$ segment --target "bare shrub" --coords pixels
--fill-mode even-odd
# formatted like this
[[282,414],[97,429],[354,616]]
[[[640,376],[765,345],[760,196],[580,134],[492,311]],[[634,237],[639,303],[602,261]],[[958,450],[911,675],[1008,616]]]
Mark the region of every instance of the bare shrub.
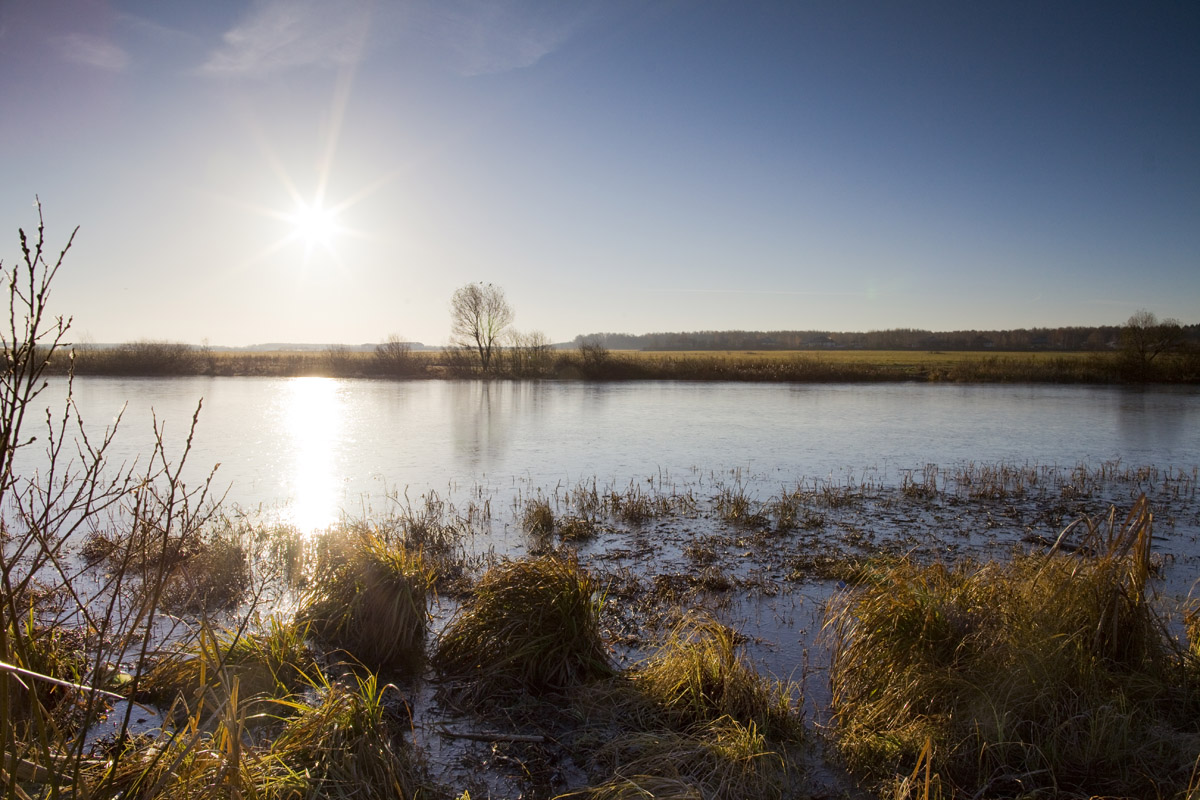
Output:
[[389,377],[406,377],[418,374],[421,370],[419,359],[413,355],[412,345],[397,334],[391,334],[381,343],[376,346],[374,352],[374,365],[377,373]]

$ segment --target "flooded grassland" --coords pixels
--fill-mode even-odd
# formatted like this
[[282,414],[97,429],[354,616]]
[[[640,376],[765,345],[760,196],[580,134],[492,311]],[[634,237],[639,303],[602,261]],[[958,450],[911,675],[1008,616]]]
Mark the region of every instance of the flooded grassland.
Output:
[[[112,575],[137,573],[121,600],[137,608],[137,590],[161,576],[161,614],[142,652],[129,646],[111,666],[123,679],[107,688],[140,704],[109,699],[89,725],[84,762],[99,771],[115,746],[144,748],[127,764],[171,756],[150,778],[107,777],[118,792],[157,797],[181,780],[202,787],[236,778],[264,796],[350,796],[370,781],[369,794],[433,797],[722,797],[901,796],[930,787],[946,795],[1016,796],[1048,791],[1085,797],[1091,790],[1075,762],[1061,767],[1027,756],[1042,741],[1028,733],[970,745],[1006,755],[983,780],[960,770],[962,744],[943,737],[917,713],[906,732],[879,730],[887,746],[870,741],[871,722],[851,717],[844,675],[830,672],[865,634],[853,631],[856,598],[889,581],[937,594],[932,568],[974,574],[1032,557],[1066,565],[1069,575],[1116,552],[1133,567],[1140,552],[1125,540],[1151,534],[1138,595],[1161,626],[1164,692],[1187,708],[1196,702],[1195,655],[1187,634],[1200,543],[1197,473],[1109,463],[1071,467],[999,464],[930,465],[904,472],[898,482],[873,481],[870,469],[856,476],[807,480],[765,492],[763,480],[740,471],[651,476],[614,487],[593,479],[494,498],[478,487],[458,498],[394,496],[370,515],[309,533],[254,513],[219,513],[154,541],[103,527],[90,531],[72,554],[74,584],[92,587],[99,602]],[[936,669],[950,670],[985,626],[970,619],[1013,614],[993,596],[986,607],[965,600],[964,582],[919,627],[962,615],[934,644],[950,654]],[[1190,763],[1145,779],[1109,777],[1101,788],[1187,794]],[[1150,719],[1195,759],[1196,723]],[[72,629],[46,596],[34,603],[40,626]],[[340,752],[361,747],[370,755],[344,765]],[[930,762],[930,778],[912,781],[913,770]],[[119,740],[123,725],[137,736]]]
[[[45,401],[103,423],[124,406],[123,440],[108,425],[52,427],[15,456],[5,498],[0,696],[4,779],[28,796],[119,797],[621,797],[1194,796],[1200,743],[1200,620],[1194,600],[1200,519],[1195,465],[1197,449],[1194,392],[1047,387],[570,385],[183,378],[166,381],[83,379],[72,394]],[[741,466],[700,467],[716,452]]]

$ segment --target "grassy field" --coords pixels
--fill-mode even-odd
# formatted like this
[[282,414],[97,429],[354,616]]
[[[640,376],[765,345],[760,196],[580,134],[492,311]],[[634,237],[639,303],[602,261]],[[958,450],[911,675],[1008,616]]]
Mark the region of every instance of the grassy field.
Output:
[[[1151,363],[1136,361],[1119,352],[875,351],[858,350],[766,351],[614,351],[586,349],[576,350],[500,351],[488,376],[507,379],[668,380],[768,382],[874,382],[907,381],[975,383],[1194,383],[1200,380],[1200,354],[1188,352],[1164,356]],[[422,351],[385,354],[334,347],[321,351],[282,351],[260,352],[214,351],[167,343],[136,343],[115,348],[78,350],[73,361],[58,359],[52,368],[62,372],[71,364],[79,375],[169,376],[173,375],[254,376],[290,377],[302,376],[397,378],[458,378],[483,376],[470,352],[458,350]]]

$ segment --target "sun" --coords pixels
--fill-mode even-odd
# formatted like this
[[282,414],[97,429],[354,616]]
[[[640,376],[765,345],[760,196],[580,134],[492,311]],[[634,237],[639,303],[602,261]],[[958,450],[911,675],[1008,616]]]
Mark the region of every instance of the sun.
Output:
[[292,228],[292,238],[301,241],[310,250],[314,247],[319,246],[328,250],[332,248],[333,240],[341,230],[336,209],[327,208],[318,201],[311,203],[298,202],[295,210],[289,218]]

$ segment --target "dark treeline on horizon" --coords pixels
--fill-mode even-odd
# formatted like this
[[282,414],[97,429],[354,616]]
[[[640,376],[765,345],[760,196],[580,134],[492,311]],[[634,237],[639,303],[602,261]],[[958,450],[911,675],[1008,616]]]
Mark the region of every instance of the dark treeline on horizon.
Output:
[[[706,331],[633,334],[605,332],[576,336],[575,345],[597,344],[612,350],[784,350],[835,349],[894,350],[1102,351],[1119,349],[1122,325],[1090,326],[983,331],[973,330],[939,332],[917,329],[896,329],[862,332],[800,331]],[[1200,325],[1182,325],[1185,342],[1200,343]]]

